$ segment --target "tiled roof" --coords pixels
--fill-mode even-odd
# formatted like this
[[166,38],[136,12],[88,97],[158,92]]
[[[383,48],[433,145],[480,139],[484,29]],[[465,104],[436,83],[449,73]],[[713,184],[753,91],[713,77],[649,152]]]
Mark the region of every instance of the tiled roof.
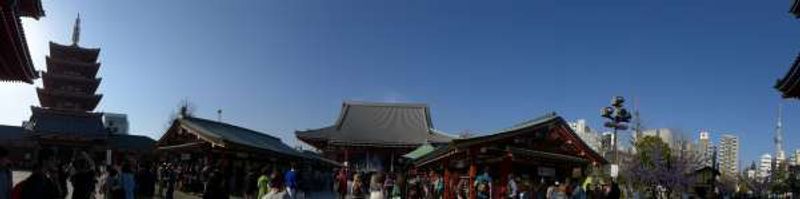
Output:
[[351,102],[344,102],[338,121],[334,125],[318,129],[295,132],[298,138],[305,141],[314,140],[322,140],[329,143],[354,146],[360,145],[375,146],[415,146],[430,142],[435,143],[445,143],[450,141],[454,138],[441,133],[433,128],[428,106],[423,104],[389,103]]
[[51,110],[34,107],[32,109],[33,113],[29,121],[32,125],[32,131],[37,134],[48,134],[52,133],[65,134],[77,134],[89,136],[106,136],[107,132],[102,122],[101,114],[97,113],[71,113],[60,111]]
[[150,152],[154,147],[156,141],[148,137],[139,135],[110,135],[108,139],[108,143],[111,148],[117,150],[140,151],[145,151]]
[[291,156],[304,157],[299,152],[283,143],[280,139],[263,133],[230,124],[192,117],[187,117],[179,119],[182,124],[186,125],[204,135],[210,137],[215,140],[227,143],[232,143],[241,145],[270,151]]
[[12,141],[13,140],[20,140],[24,139],[24,132],[25,132],[23,127],[18,126],[0,125],[0,140]]

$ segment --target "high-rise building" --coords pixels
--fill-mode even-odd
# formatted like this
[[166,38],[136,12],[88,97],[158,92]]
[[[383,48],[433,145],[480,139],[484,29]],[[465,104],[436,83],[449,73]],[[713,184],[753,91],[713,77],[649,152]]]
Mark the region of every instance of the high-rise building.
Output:
[[642,132],[642,136],[654,136],[658,137],[672,149],[678,149],[682,146],[678,146],[678,142],[677,144],[674,138],[672,130],[667,128],[659,128],[657,129],[652,129],[646,130]]
[[753,161],[750,166],[747,167],[743,173],[744,176],[748,179],[754,179],[757,177],[758,169],[758,168],[755,161]]
[[794,153],[792,155],[790,164],[793,166],[797,166],[800,165],[800,149],[795,149]]
[[601,139],[599,134],[591,129],[587,124],[586,119],[579,119],[574,122],[568,123],[573,130],[586,144],[590,146],[591,149],[597,152],[601,152]]
[[716,157],[714,157],[713,152],[713,144],[710,138],[710,133],[707,131],[702,131],[701,130],[700,135],[698,142],[698,146],[696,152],[700,158],[703,165],[708,166],[715,166],[711,163],[715,160]]
[[606,131],[608,132],[603,132],[600,138],[601,149],[599,153],[603,155],[604,157],[608,159],[612,157],[613,153],[614,140],[614,135],[612,132]]
[[772,164],[772,156],[769,154],[763,154],[760,161],[758,173],[758,177],[762,179],[762,180],[767,178],[771,174]]
[[117,134],[128,135],[129,133],[129,125],[126,114],[112,113],[104,113],[102,117],[103,122],[105,129],[107,129],[108,130],[110,134]]
[[722,174],[732,176],[738,173],[738,160],[739,146],[738,137],[732,135],[726,134],[721,136],[720,141],[719,151],[718,153],[719,169]]

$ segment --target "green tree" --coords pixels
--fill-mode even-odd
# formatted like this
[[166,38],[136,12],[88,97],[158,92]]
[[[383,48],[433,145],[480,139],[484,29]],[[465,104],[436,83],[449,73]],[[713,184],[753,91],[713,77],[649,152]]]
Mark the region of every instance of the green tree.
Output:
[[653,136],[644,136],[635,142],[635,146],[637,150],[636,156],[640,164],[654,168],[656,164],[663,163],[670,164],[671,150],[666,142],[665,144],[659,137]]

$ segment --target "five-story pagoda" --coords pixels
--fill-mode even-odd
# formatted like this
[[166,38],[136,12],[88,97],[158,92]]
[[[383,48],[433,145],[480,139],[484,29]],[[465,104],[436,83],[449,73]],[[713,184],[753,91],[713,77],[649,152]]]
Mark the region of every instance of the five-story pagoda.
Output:
[[78,17],[75,24],[72,41],[72,45],[63,45],[50,42],[50,55],[46,58],[47,72],[42,72],[43,88],[36,88],[41,107],[32,107],[32,114],[29,121],[24,125],[41,147],[54,149],[63,155],[69,155],[76,150],[97,152],[105,150],[108,134],[102,123],[102,113],[93,112],[102,97],[100,94],[95,94],[101,79],[96,77],[100,65],[97,61],[99,49],[93,48],[86,48],[78,46],[80,27],[80,17]]

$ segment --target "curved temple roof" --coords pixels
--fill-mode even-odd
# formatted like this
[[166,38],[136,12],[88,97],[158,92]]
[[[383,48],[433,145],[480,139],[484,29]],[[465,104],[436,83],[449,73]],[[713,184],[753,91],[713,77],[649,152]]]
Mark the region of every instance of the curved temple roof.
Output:
[[455,139],[434,129],[431,120],[429,108],[424,104],[388,103],[354,102],[343,102],[340,115],[335,124],[324,128],[302,131],[296,131],[296,136],[301,140],[319,148],[320,142],[331,144],[349,146],[372,146],[395,147],[413,147],[428,143],[446,143]]
[[511,147],[507,149],[511,152],[533,156],[574,161],[579,162],[585,161],[587,162],[592,161],[603,164],[608,163],[601,155],[594,151],[574,133],[564,120],[555,113],[550,113],[512,126],[486,135],[471,138],[454,140],[447,146],[438,148],[433,151],[413,160],[417,166],[424,165],[439,160],[440,158],[449,156],[459,152],[464,152],[462,149],[474,146],[485,145],[491,145],[497,141],[519,136],[524,137],[536,136],[536,129],[547,128],[561,128],[564,133],[559,135],[563,137],[567,140],[572,140],[571,145],[576,147],[579,150],[584,152],[580,154],[561,154],[552,152],[538,151]]
[[789,71],[785,74],[784,78],[778,80],[774,87],[781,93],[784,98],[796,98],[800,97],[800,55],[798,55],[791,67]]

